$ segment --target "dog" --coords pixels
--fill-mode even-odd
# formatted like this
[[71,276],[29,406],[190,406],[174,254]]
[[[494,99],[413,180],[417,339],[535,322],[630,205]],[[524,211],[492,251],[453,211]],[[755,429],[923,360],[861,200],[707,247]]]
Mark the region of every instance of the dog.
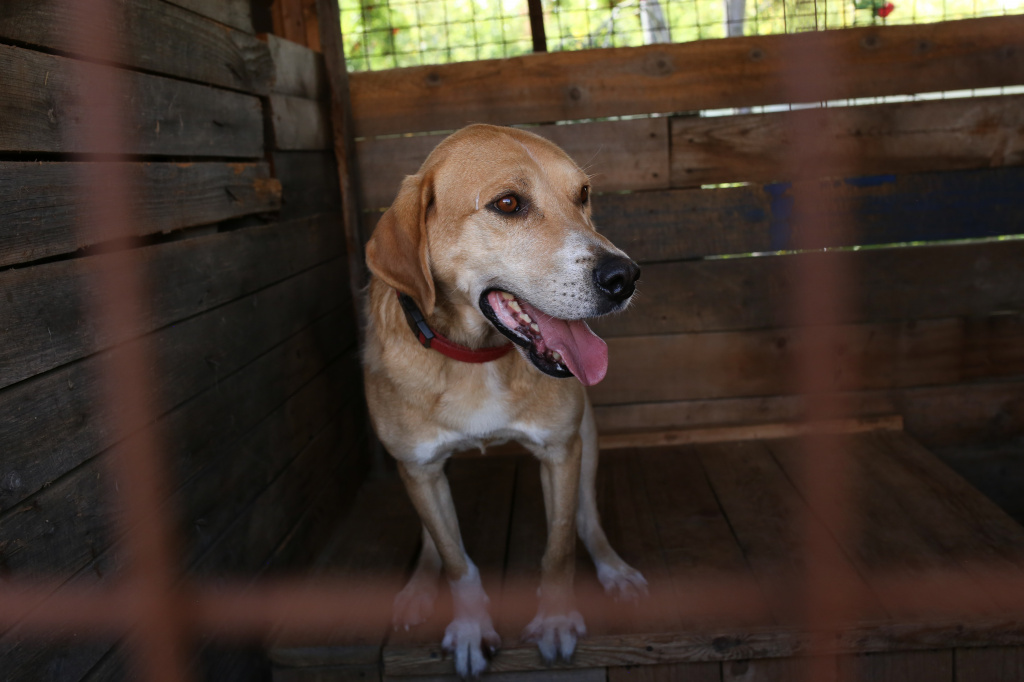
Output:
[[524,631],[524,639],[536,642],[544,661],[569,660],[586,628],[572,598],[576,532],[595,563],[602,587],[616,598],[635,599],[646,594],[646,580],[612,549],[601,526],[596,505],[597,433],[585,387],[602,381],[607,369],[607,346],[583,320],[627,308],[640,273],[638,265],[596,231],[592,221],[589,177],[557,145],[525,130],[477,124],[458,131],[439,143],[416,174],[405,178],[391,207],[383,214],[365,248],[370,277],[364,365],[365,391],[374,430],[392,457],[422,523],[422,545],[414,572],[394,602],[393,625],[410,627],[430,616],[442,571],[451,588],[454,612],[441,646],[453,655],[456,671],[462,678],[479,676],[500,643],[490,618],[479,572],[465,551],[443,465],[453,452],[516,440],[540,460],[548,542],[542,559],[538,614]]

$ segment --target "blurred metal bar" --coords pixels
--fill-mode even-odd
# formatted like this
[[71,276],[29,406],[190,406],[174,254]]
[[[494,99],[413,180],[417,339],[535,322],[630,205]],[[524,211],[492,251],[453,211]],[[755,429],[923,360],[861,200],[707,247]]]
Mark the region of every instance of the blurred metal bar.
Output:
[[[802,526],[805,577],[801,594],[793,595],[802,605],[806,629],[823,635],[821,642],[834,641],[840,634],[842,625],[856,621],[862,587],[854,574],[842,569],[847,563],[835,536],[845,537],[854,532],[852,503],[846,485],[852,467],[842,437],[813,429],[799,439],[808,494],[806,518],[794,520]],[[854,275],[820,258],[793,258],[788,261],[796,269],[789,312],[798,336],[794,372],[794,389],[805,398],[805,421],[809,424],[848,417],[851,413],[842,395],[836,391],[837,351],[844,343],[838,320],[850,318],[843,312],[850,306]],[[849,228],[838,215],[826,212],[827,192],[821,180],[835,174],[816,152],[819,146],[829,144],[829,140],[815,138],[813,130],[788,130],[787,164],[779,176],[784,179],[806,176],[820,181],[793,184],[793,247],[797,250],[821,250],[824,240],[817,235],[845,233]],[[844,68],[837,56],[816,50],[798,56],[781,75],[787,103],[812,103],[814,92],[820,92],[822,83],[844,77]],[[812,643],[805,656],[802,671],[806,682],[827,682],[837,669],[834,655]]]
[[[122,589],[131,591],[104,607],[107,617],[128,617],[134,624],[126,634],[140,677],[155,682],[181,682],[187,679],[185,615],[176,589],[178,557],[172,531],[172,519],[160,510],[167,498],[167,479],[158,435],[151,425],[155,418],[153,356],[146,344],[127,344],[114,363],[106,353],[100,379],[106,403],[98,407],[106,414],[116,442],[135,434],[137,450],[115,449],[108,457],[116,541],[126,560]],[[78,210],[82,224],[104,225],[115,235],[135,234],[131,228],[133,199],[128,193],[130,184],[124,176],[124,165],[109,162],[123,159],[130,148],[124,110],[133,101],[118,70],[96,68],[86,62],[76,60],[78,95],[86,112],[78,133],[87,144],[78,145],[95,151],[84,160],[97,160],[78,181]],[[107,338],[129,338],[128,330],[137,328],[149,299],[146,275],[139,260],[136,268],[125,268],[116,274],[99,270],[95,276],[94,297],[86,302],[91,317]],[[125,4],[111,0],[63,0],[79,5],[76,14],[84,18],[69,37],[71,52],[102,64],[119,64],[116,33]],[[109,242],[99,250],[127,249],[126,254],[137,253],[130,240]]]

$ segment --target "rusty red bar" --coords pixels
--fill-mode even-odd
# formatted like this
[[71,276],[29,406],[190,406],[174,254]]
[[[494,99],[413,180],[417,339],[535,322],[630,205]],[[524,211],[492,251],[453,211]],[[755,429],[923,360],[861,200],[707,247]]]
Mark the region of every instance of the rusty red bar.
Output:
[[[799,439],[808,496],[804,517],[795,521],[802,527],[804,579],[802,593],[796,596],[802,604],[806,629],[826,635],[819,642],[827,642],[839,637],[841,625],[857,620],[859,604],[863,603],[863,589],[856,574],[850,572],[832,533],[842,538],[852,533],[852,505],[845,482],[850,474],[849,454],[841,436],[811,430]],[[794,372],[795,391],[804,396],[804,418],[809,424],[851,415],[835,382],[839,368],[836,352],[843,340],[839,322],[848,318],[851,295],[855,285],[852,275],[835,262],[804,255],[789,259],[794,271],[790,310],[798,341]],[[821,180],[835,174],[816,152],[818,146],[829,142],[815,138],[813,132],[791,127],[788,131],[787,161],[782,178],[810,177],[812,181],[793,184],[793,248],[800,251],[819,251],[827,241],[826,234],[845,234],[849,229],[839,214],[827,212],[827,193]],[[813,101],[809,93],[820,90],[821,83],[842,77],[843,66],[836,56],[816,50],[795,58],[792,69],[783,73],[787,103],[807,103]],[[835,656],[812,644],[802,665],[803,680],[816,682],[830,680],[836,667]]]
[[[111,587],[88,589],[43,582],[6,582],[0,593],[0,625],[53,635],[88,626],[96,636],[127,635],[143,678],[161,682],[181,682],[188,679],[188,644],[191,635],[255,639],[284,634],[298,637],[327,636],[342,628],[365,634],[379,633],[389,622],[394,582],[293,579],[214,587],[183,581],[177,568],[180,556],[169,517],[161,510],[168,493],[159,435],[148,427],[156,413],[146,371],[151,359],[142,343],[121,362],[105,367],[107,407],[118,440],[142,432],[139,448],[110,460],[111,474],[119,483],[116,498],[119,548],[129,558],[125,580]],[[802,519],[806,574],[799,598],[804,607],[806,631],[816,633],[807,649],[806,680],[827,679],[827,657],[844,650],[842,643],[857,635],[859,582],[835,568],[842,563],[833,534],[851,534],[851,504],[845,484],[850,466],[840,438],[813,432],[802,440],[812,493],[807,507],[818,510],[818,518]],[[807,422],[844,417],[849,411],[835,384],[835,349],[842,343],[840,320],[845,319],[856,288],[853,274],[814,258],[794,258],[797,278],[792,304],[794,326],[802,330],[794,389],[807,397]],[[90,114],[80,131],[91,158],[107,161],[123,158],[127,148],[121,104],[128,95],[114,72],[82,64],[80,96]],[[942,589],[948,599],[936,599],[935,618],[953,619],[950,607],[969,610],[979,581],[998,584],[1004,599],[993,619],[1024,619],[1024,579],[1017,568],[1000,569],[981,563],[931,573],[930,590]],[[677,598],[679,586],[651,584],[659,598],[645,605],[645,617],[655,621],[674,617],[742,616],[748,606],[741,596],[753,585],[748,579],[693,580]],[[105,226],[112,238],[131,234],[131,200],[117,164],[106,163],[80,181],[83,223]],[[146,301],[145,273],[139,267],[125,277],[99,274],[93,317],[110,329],[134,328],[132,321],[144,313]],[[113,15],[120,5],[112,0],[63,0],[86,6],[68,51],[99,63],[117,63]],[[793,221],[797,248],[812,250],[821,246],[816,236],[824,226],[833,234],[850,229],[825,210],[827,195],[821,184],[803,183],[793,188],[797,206]],[[790,80],[786,99],[801,103],[816,81],[842,78],[843,65],[834,56],[817,52],[800,60],[801,80]],[[826,142],[793,129],[788,167],[783,176],[827,177],[832,173],[817,160],[815,147]],[[495,607],[495,619],[527,619],[535,605],[535,585],[509,583]],[[908,608],[924,590],[918,576],[878,574],[871,580],[889,587],[899,608],[899,594],[906,593]],[[589,606],[595,627],[612,626],[621,613],[596,591],[580,588],[579,600]]]
[[[181,601],[174,592],[178,556],[172,536],[171,521],[160,509],[167,497],[159,437],[150,425],[156,414],[147,372],[153,360],[146,343],[126,345],[115,363],[107,353],[101,376],[106,415],[117,442],[136,434],[137,449],[116,449],[107,457],[111,478],[117,485],[114,515],[118,550],[127,558],[118,598],[99,610],[96,621],[128,617],[134,625],[126,632],[136,668],[152,682],[181,682],[187,679],[185,615]],[[133,203],[123,166],[110,161],[123,160],[130,148],[125,110],[132,100],[121,71],[96,66],[76,59],[78,94],[85,113],[72,148],[88,151],[83,160],[95,160],[88,173],[79,179],[79,224],[100,226],[108,232],[107,251],[131,245]],[[116,274],[100,271],[95,274],[94,297],[86,302],[96,323],[111,338],[129,338],[124,331],[137,328],[136,321],[144,316],[147,299],[146,274],[140,264]],[[111,0],[64,0],[77,5],[74,15],[82,18],[71,29],[69,51],[94,63],[118,64],[118,14],[125,6]]]

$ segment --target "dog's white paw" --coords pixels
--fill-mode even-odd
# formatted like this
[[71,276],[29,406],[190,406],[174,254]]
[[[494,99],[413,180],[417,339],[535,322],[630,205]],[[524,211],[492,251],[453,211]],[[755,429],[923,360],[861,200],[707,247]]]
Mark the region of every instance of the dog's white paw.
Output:
[[500,644],[500,638],[494,629],[490,618],[485,615],[479,618],[456,618],[447,626],[441,647],[447,652],[453,655],[456,672],[463,679],[478,677],[487,667],[489,659],[495,654]]
[[636,601],[648,595],[648,583],[641,573],[624,562],[620,562],[615,566],[605,563],[599,563],[596,567],[598,579],[607,594],[618,601]]
[[437,581],[417,580],[413,579],[395,597],[393,605],[392,625],[397,629],[402,628],[406,629],[424,622],[432,615],[438,591]]
[[558,657],[567,662],[572,659],[578,638],[586,636],[586,628],[581,615],[576,611],[571,611],[566,614],[550,615],[539,613],[525,628],[522,636],[524,640],[536,643],[543,660],[548,664],[554,663]]

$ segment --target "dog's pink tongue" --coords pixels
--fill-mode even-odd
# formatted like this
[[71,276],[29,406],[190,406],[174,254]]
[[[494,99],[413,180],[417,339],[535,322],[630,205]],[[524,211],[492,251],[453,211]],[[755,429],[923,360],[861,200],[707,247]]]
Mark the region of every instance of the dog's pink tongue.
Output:
[[584,320],[564,320],[550,317],[530,306],[528,312],[540,328],[546,347],[557,351],[562,357],[562,361],[583,385],[589,386],[599,383],[606,375],[608,364],[607,344],[591,330]]

